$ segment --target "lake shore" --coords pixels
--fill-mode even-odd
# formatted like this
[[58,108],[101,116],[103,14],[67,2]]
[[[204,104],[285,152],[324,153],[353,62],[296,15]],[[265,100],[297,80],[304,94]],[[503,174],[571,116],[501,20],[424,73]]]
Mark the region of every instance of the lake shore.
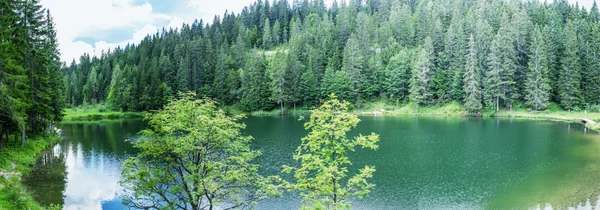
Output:
[[[56,134],[48,137],[36,137],[26,142],[25,146],[21,147],[20,145],[8,145],[0,151],[0,209],[47,209],[36,202],[32,196],[21,182],[21,178],[30,172],[32,167],[43,150],[53,146],[61,139]],[[60,207],[56,206],[54,207],[49,207],[49,209],[60,209]]]
[[[473,115],[464,111],[464,107],[459,102],[452,102],[442,106],[422,106],[415,108],[409,104],[405,104],[395,105],[382,102],[366,103],[362,108],[355,108],[351,113],[361,116],[418,116],[441,117],[472,117]],[[544,111],[530,111],[523,108],[516,108],[512,111],[502,110],[500,112],[490,111],[484,111],[478,114],[479,117],[490,118],[517,118],[535,120],[542,120],[568,122],[579,123],[583,124],[589,129],[600,132],[600,113],[594,112],[573,112],[558,110],[557,105],[552,105],[552,107]],[[231,107],[226,107],[230,113],[243,114],[251,116],[277,116],[282,115],[281,109],[276,109],[269,111],[265,111],[245,112],[237,110]],[[305,115],[309,114],[309,110],[303,107],[294,110],[290,109],[286,110],[286,115],[297,116]],[[583,123],[583,118],[594,122],[592,123]]]
[[125,112],[117,111],[103,110],[97,107],[87,109],[81,108],[71,108],[65,109],[64,121],[78,121],[93,120],[114,119],[137,118],[143,117],[143,112]]

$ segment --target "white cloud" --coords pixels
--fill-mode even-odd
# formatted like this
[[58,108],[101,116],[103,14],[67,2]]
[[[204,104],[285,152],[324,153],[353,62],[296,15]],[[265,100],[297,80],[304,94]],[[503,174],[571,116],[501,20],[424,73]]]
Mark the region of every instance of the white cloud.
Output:
[[42,0],[41,2],[44,7],[49,9],[54,18],[56,24],[57,34],[61,52],[61,59],[68,62],[84,53],[89,53],[93,55],[101,51],[98,47],[113,46],[104,42],[100,42],[93,46],[87,43],[79,41],[73,41],[78,37],[89,35],[103,31],[120,28],[139,28],[131,39],[124,42],[131,41],[139,42],[145,35],[140,33],[155,32],[157,27],[151,28],[150,26],[157,21],[165,20],[168,21],[172,19],[169,15],[154,13],[151,4],[147,3],[135,5],[136,0]]

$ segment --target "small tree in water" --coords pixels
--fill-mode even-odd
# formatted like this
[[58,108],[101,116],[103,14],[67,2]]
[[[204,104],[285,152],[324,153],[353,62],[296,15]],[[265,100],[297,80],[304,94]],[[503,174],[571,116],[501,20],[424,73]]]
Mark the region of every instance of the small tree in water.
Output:
[[372,166],[366,166],[353,176],[349,178],[347,166],[352,164],[348,157],[348,153],[357,147],[368,148],[376,150],[378,146],[379,136],[373,133],[371,135],[348,138],[346,134],[359,123],[358,116],[348,113],[348,102],[340,102],[334,94],[319,108],[311,111],[310,118],[304,125],[306,129],[311,131],[306,137],[302,138],[302,142],[294,156],[294,160],[300,160],[301,164],[299,168],[284,166],[284,173],[293,173],[296,179],[296,183],[286,183],[288,190],[300,191],[304,209],[310,208],[319,209],[346,209],[351,207],[347,199],[354,196],[361,198],[367,195],[375,185],[367,182],[367,179],[372,177],[376,169]]
[[258,174],[259,165],[252,163],[255,158],[259,156],[260,152],[250,148],[252,137],[243,135],[239,132],[246,126],[238,122],[241,116],[229,116],[222,110],[217,108],[215,102],[211,100],[194,100],[195,94],[185,94],[181,99],[171,102],[162,110],[144,117],[149,121],[150,128],[142,131],[141,138],[133,143],[136,148],[140,150],[138,156],[130,158],[123,164],[121,184],[124,188],[124,204],[134,208],[149,209],[214,209],[251,208],[256,201],[279,193],[278,187],[272,184],[278,177],[264,177]]

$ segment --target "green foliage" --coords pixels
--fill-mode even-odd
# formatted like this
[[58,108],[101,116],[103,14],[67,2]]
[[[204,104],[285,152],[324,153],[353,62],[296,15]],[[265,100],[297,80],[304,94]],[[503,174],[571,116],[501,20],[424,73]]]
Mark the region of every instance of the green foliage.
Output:
[[579,62],[578,51],[579,46],[578,46],[576,33],[573,22],[569,21],[564,29],[563,35],[565,38],[565,53],[562,62],[562,70],[559,75],[559,92],[560,102],[563,108],[568,110],[572,110],[580,108],[582,98],[580,86],[581,78],[580,66]]
[[408,93],[409,87],[409,81],[411,77],[412,61],[412,57],[410,52],[406,49],[402,49],[395,55],[389,61],[384,73],[385,77],[383,83],[384,88],[389,100],[394,102],[405,101],[407,100]]
[[481,102],[482,100],[482,92],[480,84],[481,78],[480,74],[480,70],[478,69],[477,56],[473,34],[470,34],[469,49],[466,60],[464,79],[464,87],[465,97],[464,101],[465,107],[469,112],[474,112],[479,111],[483,107]]
[[211,100],[194,100],[195,94],[184,94],[177,100],[171,102],[162,110],[146,115],[150,128],[141,132],[142,137],[132,143],[140,150],[139,154],[126,160],[123,166],[121,184],[126,189],[123,193],[124,203],[134,208],[183,209],[243,208],[251,208],[256,201],[279,193],[278,187],[272,183],[278,177],[264,177],[258,174],[258,164],[252,163],[261,153],[249,147],[253,137],[241,135],[241,130],[246,126],[238,122],[242,116],[229,116],[222,110],[217,108],[215,102]]
[[[18,177],[28,173],[37,159],[40,152],[48,147],[53,145],[61,139],[57,136],[50,136],[46,138],[36,137],[26,143],[24,147],[14,146],[6,147],[0,154],[0,171],[7,172],[16,172]],[[45,209],[38,204],[37,204],[33,198],[22,184],[20,178],[15,176],[8,178],[0,175],[0,209]],[[15,167],[13,169],[13,163]]]
[[355,197],[361,198],[367,195],[375,185],[366,181],[376,172],[374,166],[366,166],[353,175],[350,175],[347,166],[352,164],[347,153],[354,151],[356,147],[367,148],[376,150],[378,146],[379,136],[373,133],[367,136],[360,135],[349,139],[346,134],[357,125],[360,120],[356,115],[348,113],[349,102],[342,102],[332,93],[330,99],[318,108],[311,111],[310,118],[304,125],[309,132],[307,136],[302,138],[302,142],[293,158],[301,163],[300,167],[284,166],[284,173],[293,173],[296,180],[294,183],[286,183],[287,189],[299,192],[302,199],[303,209],[344,209],[351,208],[348,199]]
[[536,27],[533,33],[532,42],[530,49],[529,71],[527,76],[526,87],[526,93],[525,97],[527,106],[528,105],[536,110],[545,109],[549,102],[550,98],[550,87],[547,76],[548,74],[548,66],[546,56],[546,45],[543,37],[540,28]]
[[[48,11],[42,7],[39,0],[24,1],[2,0],[0,4],[0,60],[0,135],[20,134],[24,131],[28,134],[35,135],[44,132],[47,128],[61,122],[63,115],[62,111],[65,105],[65,99],[63,94],[65,85],[60,71],[61,65],[55,26],[52,17]],[[0,139],[0,150],[2,143],[2,139]]]
[[[31,97],[30,90],[46,90],[42,87],[58,87],[61,81],[50,79],[53,71],[45,71],[36,53],[29,53],[25,44],[43,36],[26,36],[17,15],[4,15],[2,21],[2,36],[10,45],[3,43],[1,49],[5,75],[0,80],[0,90],[6,97],[0,99],[4,110],[9,110],[7,127],[16,128],[26,123],[33,125],[36,118],[28,115],[35,113],[46,118],[61,118],[52,102],[66,101],[74,107],[84,104],[108,102],[114,110],[135,111],[154,110],[164,106],[164,97],[183,91],[195,91],[199,96],[216,98],[221,104],[235,106],[244,111],[268,110],[279,104],[280,108],[317,105],[332,92],[360,107],[365,103],[384,99],[398,103],[407,101],[411,92],[412,100],[423,106],[443,105],[453,101],[474,102],[473,95],[466,92],[465,76],[467,69],[470,35],[473,34],[475,49],[475,73],[479,75],[479,87],[482,91],[482,109],[498,112],[502,109],[512,110],[516,104],[525,104],[534,108],[548,102],[560,103],[565,109],[581,109],[600,104],[600,33],[597,10],[586,11],[562,1],[545,4],[540,2],[476,1],[467,3],[460,1],[352,1],[347,4],[333,4],[329,7],[319,6],[322,2],[306,0],[289,5],[290,1],[258,2],[239,14],[228,13],[208,24],[203,21],[182,25],[179,29],[167,30],[147,37],[138,44],[115,49],[96,57],[85,54],[78,61],[63,69],[64,84],[61,91],[53,90],[48,92],[65,92],[66,97],[53,98],[54,94],[41,94]],[[544,41],[547,70],[545,78],[550,86],[547,98],[533,105],[529,79],[532,75],[529,65],[536,56],[532,54],[534,26],[539,26]],[[54,45],[49,38],[44,54],[57,54],[50,52]],[[29,25],[34,28],[40,21],[32,21]],[[53,61],[53,70],[61,64]],[[411,65],[411,70],[406,73],[406,65]],[[115,76],[117,85],[111,89]],[[33,76],[29,74],[33,69],[37,73]],[[13,39],[11,34],[22,34]]]
[[410,81],[410,90],[409,88],[410,98],[411,102],[415,104],[415,110],[418,105],[423,105],[432,104],[433,96],[432,85],[432,81],[434,76],[433,53],[433,47],[431,38],[427,37],[425,43],[423,47],[420,51],[418,55],[417,59],[413,67],[412,74]]

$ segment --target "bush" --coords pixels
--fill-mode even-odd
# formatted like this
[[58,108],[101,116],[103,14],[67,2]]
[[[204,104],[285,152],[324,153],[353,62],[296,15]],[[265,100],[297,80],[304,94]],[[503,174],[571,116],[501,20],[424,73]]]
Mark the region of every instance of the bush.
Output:
[[600,105],[593,105],[589,108],[589,112],[593,112],[600,113]]

